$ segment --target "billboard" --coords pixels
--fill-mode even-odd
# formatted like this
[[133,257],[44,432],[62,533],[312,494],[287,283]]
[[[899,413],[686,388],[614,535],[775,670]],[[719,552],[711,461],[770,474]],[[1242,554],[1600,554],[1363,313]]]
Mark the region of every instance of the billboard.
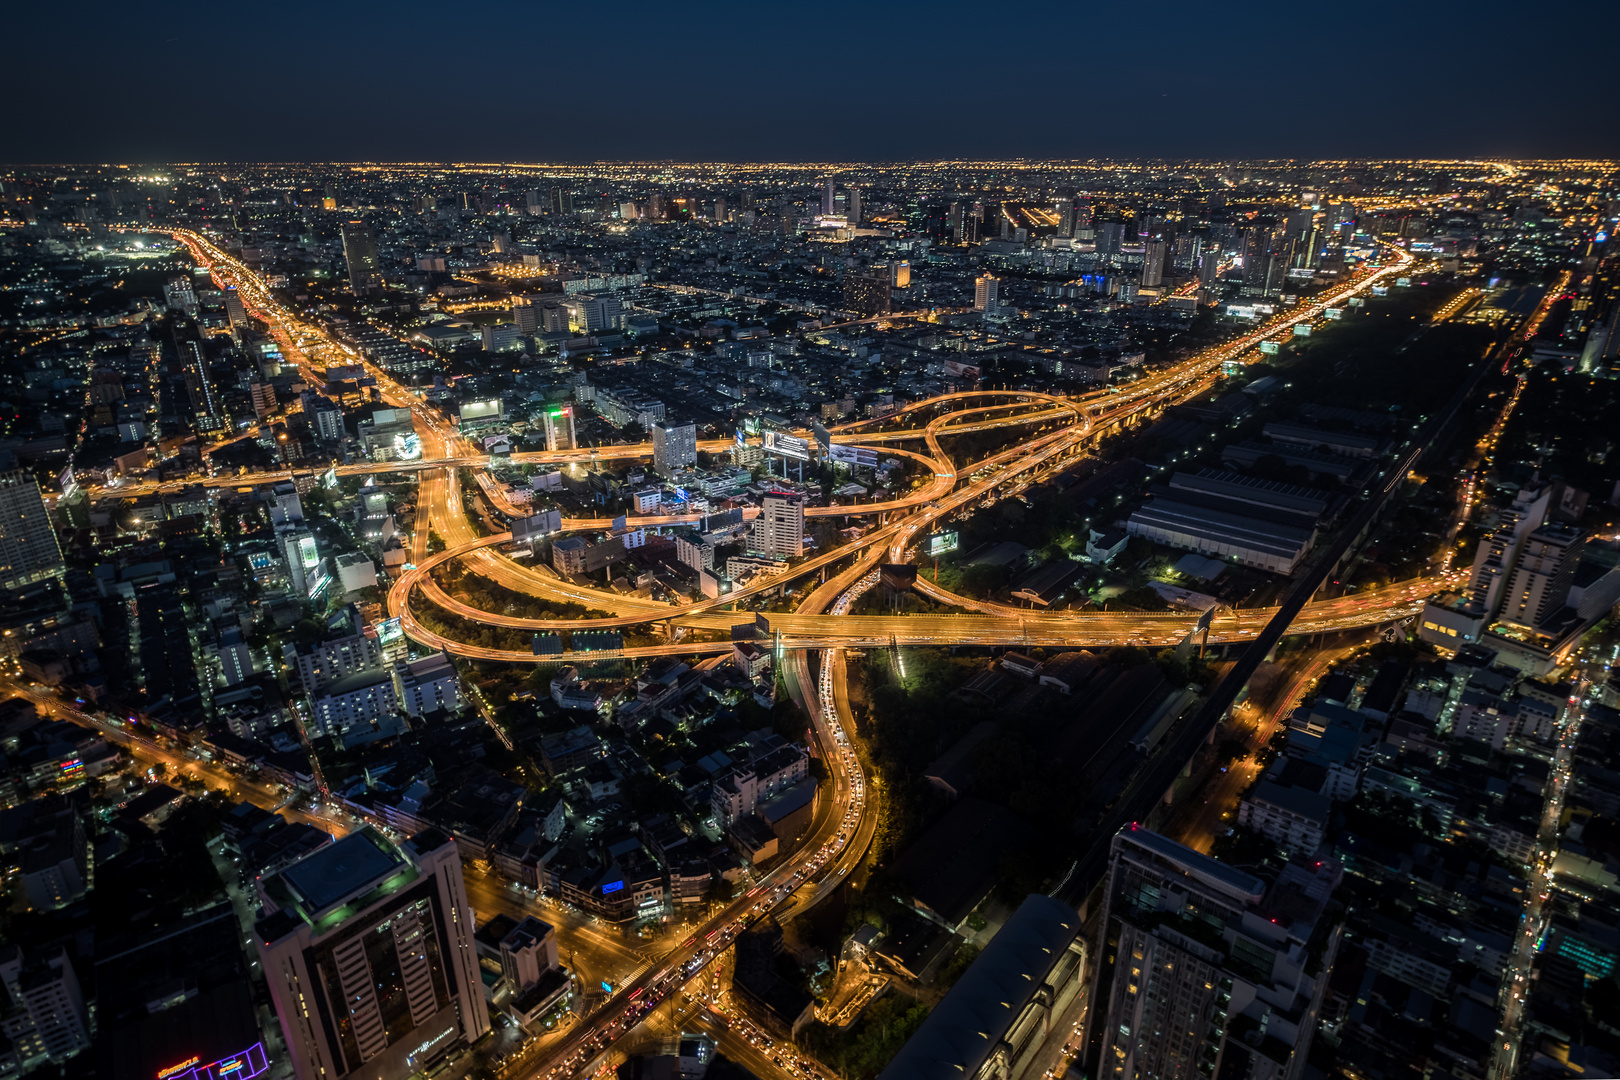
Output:
[[1260,342],[1259,351],[1265,355],[1277,355],[1280,350],[1279,342],[1269,340]]
[[780,432],[766,431],[764,435],[764,448],[767,453],[777,454],[785,458],[792,458],[803,461],[810,460],[809,445],[806,440]]
[[1293,335],[1296,337],[1309,337],[1312,333],[1312,328],[1310,324],[1306,323],[1296,323],[1293,327]]
[[404,636],[401,620],[398,616],[381,621],[376,625],[377,639],[380,645],[388,645]]
[[499,420],[503,414],[503,407],[501,398],[461,403],[458,411],[460,420],[463,423],[485,420]]
[[509,455],[512,451],[511,437],[504,435],[496,435],[483,438],[483,443],[486,453],[493,455]]
[[928,541],[927,552],[929,556],[936,557],[947,552],[957,550],[959,542],[959,533],[952,531],[931,536]]
[[1338,320],[1342,319],[1344,313],[1342,308],[1326,308],[1323,313],[1324,317],[1328,320]]
[[617,881],[606,883],[602,885],[602,893],[605,895],[624,890],[625,884],[622,879]]
[[561,512],[555,508],[526,517],[514,520],[512,527],[513,541],[520,543],[529,543],[560,530],[562,526]]
[[822,452],[826,453],[830,445],[830,435],[824,425],[818,421],[812,422],[812,430],[815,440],[821,448]]
[[829,445],[827,456],[829,460],[853,466],[872,468],[876,468],[878,464],[877,450],[866,447],[841,444]]
[[941,366],[942,374],[953,377],[961,377],[978,379],[981,375],[981,367],[974,365],[964,364],[958,361],[948,360],[943,362]]

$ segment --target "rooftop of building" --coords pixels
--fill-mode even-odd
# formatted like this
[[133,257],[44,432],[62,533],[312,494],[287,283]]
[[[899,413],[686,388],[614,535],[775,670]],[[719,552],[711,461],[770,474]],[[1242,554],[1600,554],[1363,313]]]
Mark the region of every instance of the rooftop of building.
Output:
[[976,1075],[1029,1001],[1040,990],[1045,978],[1080,932],[1080,918],[1072,907],[1040,894],[1028,896],[884,1070],[879,1080],[955,1080]]
[[410,865],[404,854],[371,829],[367,828],[350,834],[328,846],[309,855],[280,872],[279,878],[293,890],[295,899],[312,913],[320,912],[358,893],[365,891]]
[[1229,897],[1250,903],[1257,903],[1265,896],[1266,884],[1261,878],[1230,866],[1132,822],[1117,834],[1114,843],[1138,846],[1158,858],[1167,861],[1188,875],[1195,877]]

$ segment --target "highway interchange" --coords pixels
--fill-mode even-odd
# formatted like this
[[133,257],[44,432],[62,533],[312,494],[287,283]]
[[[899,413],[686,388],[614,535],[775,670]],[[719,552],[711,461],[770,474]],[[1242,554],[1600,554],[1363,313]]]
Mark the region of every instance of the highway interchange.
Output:
[[[834,442],[870,444],[923,463],[930,474],[912,491],[887,502],[811,508],[807,516],[873,517],[876,524],[853,543],[803,559],[787,572],[717,598],[673,605],[582,586],[508,556],[510,535],[479,536],[463,507],[458,469],[484,467],[489,460],[416,395],[368,364],[383,402],[411,410],[424,451],[421,461],[337,467],[339,475],[413,471],[420,481],[410,555],[413,567],[392,583],[387,605],[414,641],[467,658],[527,663],[559,657],[467,645],[426,629],[412,612],[423,601],[475,622],[538,632],[658,625],[719,633],[753,617],[725,608],[814,574],[826,574],[791,613],[767,616],[788,689],[810,714],[816,744],[830,776],[808,839],[796,852],[697,927],[685,941],[655,960],[523,1069],[522,1075],[562,1079],[589,1071],[652,1010],[700,974],[756,919],[802,910],[837,888],[865,854],[875,828],[872,787],[849,736],[852,725],[843,678],[843,648],[905,644],[1051,645],[1170,644],[1184,638],[1197,614],[1035,613],[961,597],[919,578],[918,589],[933,600],[974,614],[896,617],[845,615],[855,594],[876,584],[880,564],[905,560],[936,522],[1070,467],[1105,431],[1135,423],[1211,387],[1223,363],[1244,357],[1266,340],[1280,340],[1352,296],[1410,267],[1413,256],[1392,246],[1383,265],[1360,269],[1351,279],[1232,340],[1128,386],[1065,399],[1027,392],[964,392],[916,403],[891,416],[832,429]],[[251,314],[265,322],[290,361],[304,367],[316,384],[325,365],[365,362],[318,324],[286,308],[252,271],[198,232],[162,229],[187,247],[221,287],[234,287]],[[458,559],[501,585],[542,598],[581,603],[611,615],[583,620],[531,619],[479,611],[444,593],[431,571]],[[1447,579],[1431,578],[1308,605],[1298,616],[1294,632],[1320,632],[1371,625],[1410,614]],[[973,430],[1033,428],[1013,447],[971,464],[956,464],[939,440]],[[511,455],[516,464],[573,464],[650,457],[650,444]],[[93,497],[141,495],[199,482],[217,486],[255,486],[292,475],[282,471],[95,489]],[[1221,611],[1212,629],[1212,641],[1240,641],[1258,636],[1277,610]],[[730,641],[667,644],[584,654],[590,658],[729,651]],[[597,519],[569,519],[564,529],[602,529],[610,523]],[[631,520],[632,526],[678,523],[667,517]],[[429,553],[430,531],[443,539],[445,551]],[[895,428],[894,423],[932,415],[923,425]]]

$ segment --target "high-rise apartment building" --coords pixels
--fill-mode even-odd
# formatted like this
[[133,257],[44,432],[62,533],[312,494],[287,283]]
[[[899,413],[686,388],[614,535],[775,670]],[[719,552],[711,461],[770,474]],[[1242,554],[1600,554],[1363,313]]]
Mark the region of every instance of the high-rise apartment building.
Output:
[[762,497],[760,514],[753,522],[750,543],[751,549],[760,553],[782,557],[796,557],[804,554],[804,501],[801,495],[773,490]]
[[380,267],[375,237],[363,221],[350,221],[342,227],[342,240],[351,288],[356,294],[366,292],[380,282]]
[[1100,1054],[1092,1074],[1104,1080],[1190,1080],[1218,1076],[1295,1080],[1302,1076],[1341,930],[1325,907],[1343,872],[1336,862],[1290,861],[1272,884],[1133,824],[1114,836],[1103,898],[1100,955],[1088,1024],[1088,1047]]
[[670,477],[680,470],[696,464],[697,458],[696,429],[694,423],[662,420],[653,425],[651,429],[654,469],[659,476]]
[[45,1062],[60,1063],[90,1047],[88,1015],[81,988],[66,950],[60,947],[28,960],[17,944],[0,947],[0,981],[10,998],[11,1011],[4,1020],[10,1055],[24,1073]]
[[198,301],[190,279],[185,276],[179,276],[170,280],[165,287],[166,306],[173,310],[178,310],[190,316],[195,316],[198,311]]
[[578,446],[572,405],[562,405],[549,408],[542,414],[543,427],[547,450],[553,451],[574,449]]
[[999,280],[993,276],[987,274],[975,279],[975,293],[974,310],[982,312],[994,312],[999,306]]
[[848,309],[862,315],[876,315],[887,314],[891,311],[893,272],[888,264],[878,264],[868,268],[852,268],[848,270],[844,283],[844,294],[845,304]]
[[1501,622],[1529,630],[1541,629],[1566,603],[1585,539],[1583,532],[1573,525],[1548,523],[1528,535],[1508,583],[1499,616]]
[[1495,616],[1525,540],[1546,521],[1552,493],[1550,486],[1522,488],[1515,496],[1513,503],[1499,512],[1499,526],[1481,541],[1477,549],[1468,592],[1468,610],[1488,620]]
[[263,879],[259,887],[267,914],[255,925],[255,942],[298,1080],[342,1080],[347,1076],[390,1077],[429,1072],[456,1047],[473,1043],[491,1029],[474,940],[473,914],[465,889],[455,840],[432,828],[397,846],[367,827],[314,852]]
[[0,589],[7,591],[21,590],[52,578],[60,579],[65,573],[65,563],[53,528],[46,511],[37,481],[31,473],[23,470],[0,473]]
[[512,305],[513,322],[517,327],[519,333],[530,336],[538,330],[541,307],[526,297],[518,296],[513,298]]

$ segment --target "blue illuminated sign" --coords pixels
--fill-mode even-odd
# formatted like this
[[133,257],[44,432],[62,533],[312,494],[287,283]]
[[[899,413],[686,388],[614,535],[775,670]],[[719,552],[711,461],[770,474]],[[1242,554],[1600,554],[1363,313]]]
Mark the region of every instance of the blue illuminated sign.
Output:
[[621,880],[614,882],[602,885],[602,892],[604,895],[619,891],[624,888],[624,882]]

